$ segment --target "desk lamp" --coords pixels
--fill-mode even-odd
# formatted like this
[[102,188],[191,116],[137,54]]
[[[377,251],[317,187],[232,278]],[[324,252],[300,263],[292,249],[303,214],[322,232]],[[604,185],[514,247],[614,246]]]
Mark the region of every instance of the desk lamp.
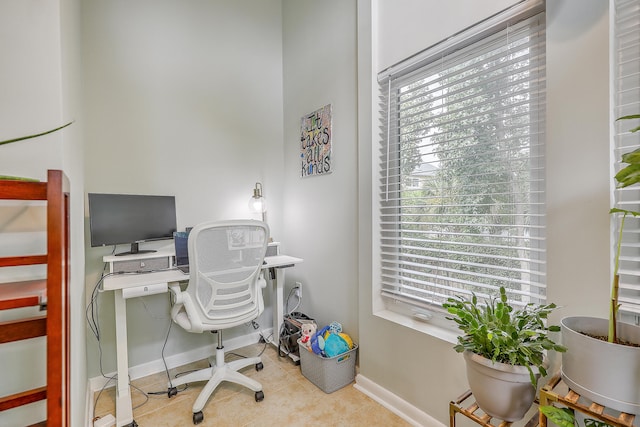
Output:
[[259,182],[257,182],[253,191],[253,195],[249,201],[249,207],[252,212],[257,213],[261,213],[263,222],[266,222],[265,216],[266,208],[266,201],[262,194],[262,184]]

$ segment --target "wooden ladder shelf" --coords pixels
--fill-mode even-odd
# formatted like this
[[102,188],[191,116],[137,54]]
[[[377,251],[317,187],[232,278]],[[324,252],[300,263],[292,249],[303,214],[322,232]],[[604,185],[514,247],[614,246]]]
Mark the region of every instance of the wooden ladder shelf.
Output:
[[[585,404],[579,402],[581,396],[569,388],[566,393],[560,393],[556,390],[562,383],[561,375],[557,372],[540,391],[540,406],[547,406],[556,403],[581,412],[589,418],[594,418],[615,427],[633,427],[635,415],[621,412],[617,412],[617,416],[615,416],[605,413],[606,407],[594,402],[590,402]],[[540,413],[540,427],[547,427],[547,418],[544,414]]]
[[46,254],[0,257],[0,267],[26,266],[43,264],[47,266],[47,279],[4,283],[0,283],[0,311],[28,307],[39,307],[42,314],[32,317],[0,322],[0,344],[44,336],[47,337],[47,354],[46,385],[37,388],[6,396],[0,397],[0,411],[47,399],[47,421],[36,425],[59,426],[69,426],[69,406],[70,402],[69,387],[69,347],[69,195],[69,181],[60,170],[48,170],[47,182],[35,182],[0,180],[0,200],[46,201],[47,221],[46,219],[47,250]]
[[[454,400],[449,403],[449,411],[450,427],[456,427],[456,422],[455,417],[458,412],[483,427],[510,427],[513,423],[497,419],[483,412],[475,401],[471,391],[467,389],[467,391]],[[538,415],[536,414],[529,419],[524,427],[536,427],[538,424]]]

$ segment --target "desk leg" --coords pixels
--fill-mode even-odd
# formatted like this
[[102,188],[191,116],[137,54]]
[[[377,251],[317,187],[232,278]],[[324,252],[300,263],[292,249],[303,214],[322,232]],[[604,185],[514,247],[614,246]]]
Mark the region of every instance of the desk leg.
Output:
[[272,268],[268,273],[270,279],[272,279],[275,290],[275,302],[273,310],[273,337],[274,335],[273,343],[278,346],[280,330],[283,322],[284,301],[283,297],[284,287],[284,270],[279,268]]
[[115,305],[116,348],[117,354],[116,416],[116,427],[136,425],[133,420],[132,405],[129,383],[128,366],[127,332],[126,311],[126,301],[123,297],[122,289],[114,291]]

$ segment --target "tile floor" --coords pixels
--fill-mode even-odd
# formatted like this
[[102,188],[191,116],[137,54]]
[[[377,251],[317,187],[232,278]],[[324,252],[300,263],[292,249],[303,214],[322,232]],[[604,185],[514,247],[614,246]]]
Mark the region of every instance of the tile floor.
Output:
[[[236,354],[252,357],[264,350],[262,357],[264,369],[257,372],[253,366],[245,368],[242,372],[262,383],[265,396],[263,402],[255,402],[253,391],[227,382],[223,383],[213,394],[204,410],[204,420],[199,426],[249,427],[278,426],[345,426],[367,426],[404,427],[410,424],[354,388],[352,384],[330,394],[326,394],[303,376],[297,366],[287,358],[278,357],[275,347],[269,345],[264,349],[264,344],[256,344],[236,350]],[[132,388],[134,418],[140,427],[171,427],[192,426],[192,404],[204,383],[191,384],[188,389],[169,399],[166,394],[167,378],[165,373],[159,373],[132,382],[134,386],[147,393],[148,397]],[[115,388],[111,387],[96,395],[95,416],[114,414],[114,396]],[[192,369],[206,367],[208,361],[202,361],[170,370],[172,376]],[[237,357],[227,353],[227,361]],[[149,394],[158,391],[161,395]]]

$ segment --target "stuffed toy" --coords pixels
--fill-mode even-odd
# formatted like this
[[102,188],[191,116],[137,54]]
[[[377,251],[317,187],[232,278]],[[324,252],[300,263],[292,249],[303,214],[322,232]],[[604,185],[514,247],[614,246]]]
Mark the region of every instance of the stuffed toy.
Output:
[[300,342],[310,351],[312,351],[311,346],[311,339],[316,332],[318,326],[313,322],[302,322],[301,325],[301,337]]
[[342,325],[338,322],[334,321],[330,323],[329,328],[330,333],[337,334],[341,333],[342,331]]
[[325,345],[324,350],[326,357],[333,357],[346,352],[350,350],[349,345],[345,339],[341,335],[332,333],[327,338],[325,341]]
[[326,326],[319,331],[312,335],[311,342],[311,351],[318,355],[324,356],[325,341],[324,336],[328,331],[330,327]]

